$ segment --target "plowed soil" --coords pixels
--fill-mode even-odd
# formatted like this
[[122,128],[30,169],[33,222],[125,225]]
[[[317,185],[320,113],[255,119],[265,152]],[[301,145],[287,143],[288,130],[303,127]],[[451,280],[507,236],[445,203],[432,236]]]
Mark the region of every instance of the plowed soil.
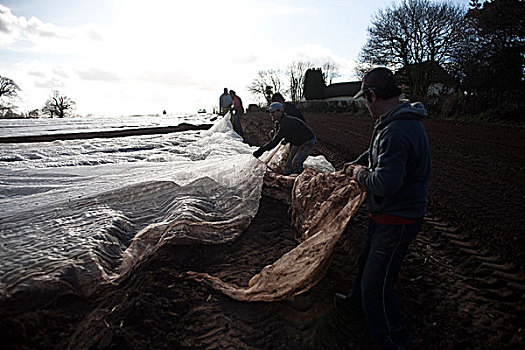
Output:
[[[252,276],[295,246],[287,204],[263,196],[258,214],[250,226],[237,241],[222,246],[187,246],[165,247],[118,286],[105,288],[88,300],[72,295],[25,295],[0,305],[0,340],[3,348],[28,349],[375,349],[359,316],[342,313],[334,307],[333,293],[348,291],[352,285],[356,256],[367,225],[367,207],[363,205],[344,232],[326,275],[319,284],[305,294],[280,302],[237,302],[201,284],[181,278],[179,274],[189,270],[208,273],[239,285],[246,285]],[[429,119],[424,122],[432,149],[433,170],[431,179],[429,211],[422,231],[411,246],[398,280],[397,287],[407,327],[415,334],[415,349],[496,349],[525,348],[525,272],[524,268],[525,186],[525,129],[517,127],[465,124]],[[318,146],[314,153],[324,155],[338,170],[346,162],[354,159],[367,148],[374,123],[370,117],[345,114],[304,114],[317,136]],[[258,146],[267,141],[272,124],[267,113],[248,113],[243,120],[246,142]]]

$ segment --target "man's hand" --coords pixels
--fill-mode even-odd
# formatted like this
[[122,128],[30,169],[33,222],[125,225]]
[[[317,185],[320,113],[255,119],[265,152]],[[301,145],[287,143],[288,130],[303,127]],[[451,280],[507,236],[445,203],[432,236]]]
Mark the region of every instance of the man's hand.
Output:
[[345,163],[342,171],[348,176],[355,177],[359,170],[366,168],[360,165],[357,165],[353,163]]
[[[349,168],[351,169],[354,164],[353,162],[348,162],[350,163],[345,163],[343,166],[342,172],[346,174],[346,173]],[[351,173],[350,174],[351,176]]]

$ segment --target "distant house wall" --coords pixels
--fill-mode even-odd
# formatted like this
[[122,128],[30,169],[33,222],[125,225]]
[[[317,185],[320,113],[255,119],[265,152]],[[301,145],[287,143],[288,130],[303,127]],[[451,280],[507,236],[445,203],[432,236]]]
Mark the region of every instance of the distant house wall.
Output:
[[336,83],[326,86],[323,79],[321,69],[310,69],[305,73],[304,92],[304,96],[306,100],[322,100],[326,99],[345,100],[351,99],[361,88],[361,81]]
[[338,98],[349,98],[353,99],[353,96],[359,92],[361,87],[361,81],[357,81],[355,82],[349,82],[337,83],[331,84],[325,87],[324,92],[323,99]]
[[301,101],[297,103],[297,107],[304,112],[329,113],[356,113],[365,109],[366,107],[364,103],[361,99],[355,100],[329,100],[324,99],[320,100],[313,100]]
[[354,101],[353,96],[358,93],[361,87],[361,81],[352,82],[336,83],[326,86],[322,77],[322,73],[320,69],[309,69],[305,75],[305,79],[304,94],[306,101],[302,101],[298,103],[298,107],[302,110],[308,112],[337,113],[352,112],[356,112],[365,107],[362,98]]
[[329,97],[322,100],[326,101],[352,101],[354,100],[353,97],[349,96],[340,96],[336,97]]

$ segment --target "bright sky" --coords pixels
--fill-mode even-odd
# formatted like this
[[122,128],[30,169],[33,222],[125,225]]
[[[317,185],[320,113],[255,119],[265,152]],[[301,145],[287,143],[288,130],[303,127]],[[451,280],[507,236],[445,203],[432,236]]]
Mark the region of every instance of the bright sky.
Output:
[[[295,61],[309,61],[320,67],[324,63],[330,61],[338,65],[341,76],[338,81],[355,81],[354,68],[358,53],[366,41],[366,30],[374,14],[400,0],[231,0],[225,1],[206,0],[0,0],[0,75],[14,80],[22,90],[17,104],[22,112],[42,107],[53,90],[58,90],[76,101],[79,114],[118,115],[183,112],[195,113],[200,107],[210,110],[216,105],[224,87],[235,90],[246,106],[257,101],[246,89],[260,70],[283,68]],[[467,7],[469,0],[454,0],[453,2]]]

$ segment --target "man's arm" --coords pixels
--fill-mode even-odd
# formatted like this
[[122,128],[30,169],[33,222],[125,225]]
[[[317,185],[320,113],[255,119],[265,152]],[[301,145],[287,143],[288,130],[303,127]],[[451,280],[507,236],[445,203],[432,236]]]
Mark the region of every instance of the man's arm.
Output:
[[284,134],[282,128],[282,124],[281,124],[278,131],[275,135],[272,140],[271,140],[267,143],[254,152],[253,155],[258,158],[259,157],[266,151],[270,150],[277,146],[282,139],[284,139]]
[[385,134],[379,142],[379,146],[378,165],[372,170],[364,167],[356,170],[354,174],[358,183],[364,187],[369,192],[382,196],[389,196],[395,194],[403,186],[406,173],[406,165],[408,157],[407,148],[407,140],[395,133],[390,132]]

